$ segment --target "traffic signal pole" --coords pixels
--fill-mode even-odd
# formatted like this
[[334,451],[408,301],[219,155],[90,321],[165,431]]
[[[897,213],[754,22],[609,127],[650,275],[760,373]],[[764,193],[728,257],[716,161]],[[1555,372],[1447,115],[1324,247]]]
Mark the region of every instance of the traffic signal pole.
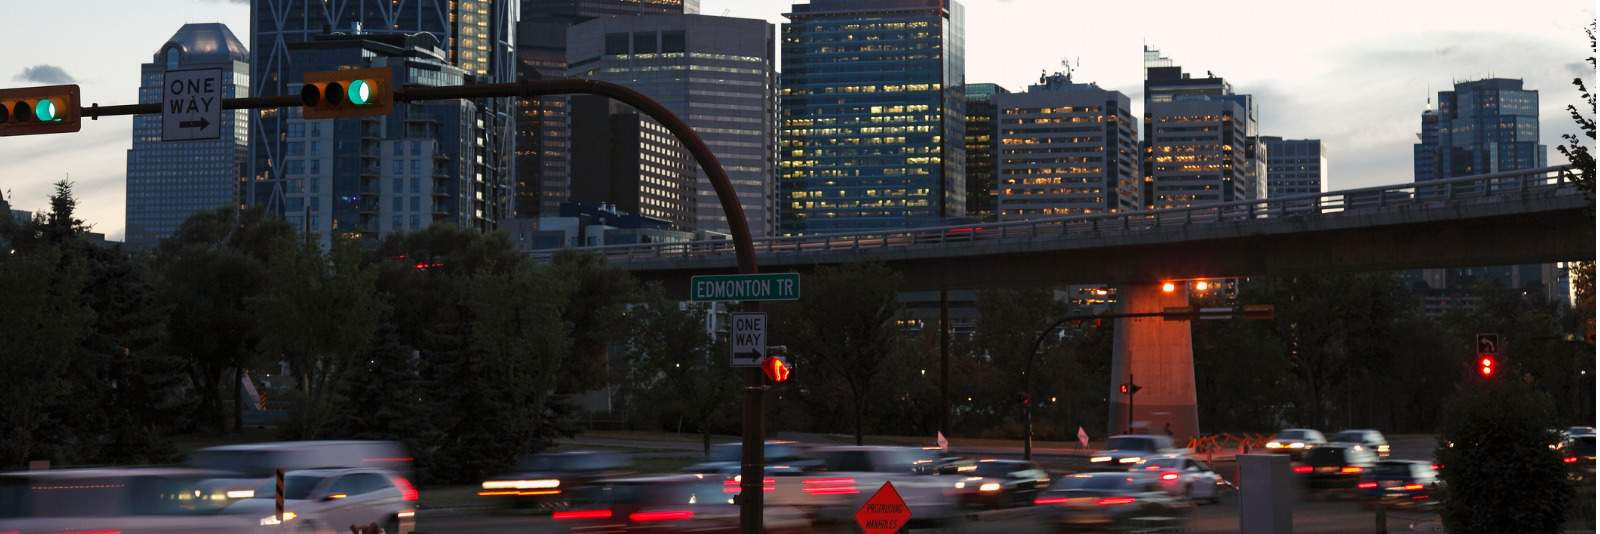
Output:
[[[493,98],[523,98],[575,94],[600,95],[630,105],[667,128],[690,153],[707,175],[722,207],[735,248],[739,274],[756,274],[758,270],[752,238],[745,215],[729,176],[707,144],[690,126],[665,106],[637,91],[617,84],[595,80],[555,79],[551,80],[523,80],[511,83],[429,87],[413,86],[392,89],[393,102]],[[763,482],[764,475],[763,464],[762,404],[764,393],[761,369],[749,368],[746,374],[740,504],[740,533],[759,534],[762,530]],[[222,109],[243,109],[303,107],[300,95],[222,99]],[[80,106],[81,116],[93,119],[110,116],[162,113],[161,104],[141,104],[106,106]],[[757,311],[758,305],[750,303],[744,305],[750,311]]]

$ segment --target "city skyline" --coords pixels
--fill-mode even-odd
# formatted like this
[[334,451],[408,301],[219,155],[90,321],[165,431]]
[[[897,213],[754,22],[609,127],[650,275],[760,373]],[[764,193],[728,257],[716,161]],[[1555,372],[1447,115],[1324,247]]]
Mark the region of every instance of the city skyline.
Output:
[[[1384,5],[1385,17],[1370,17],[1363,6],[1306,9],[1261,5],[1238,35],[1183,25],[1205,13],[1204,7],[1163,2],[1132,30],[1126,25],[1061,32],[1069,7],[1039,0],[971,0],[967,4],[967,82],[994,82],[1016,91],[1064,58],[1078,58],[1076,78],[1126,93],[1134,100],[1135,116],[1143,116],[1139,43],[1154,45],[1193,72],[1213,71],[1261,100],[1261,134],[1291,138],[1321,138],[1331,146],[1329,189],[1409,182],[1416,121],[1426,97],[1456,81],[1498,76],[1524,79],[1526,87],[1541,91],[1542,144],[1560,145],[1560,134],[1576,131],[1563,108],[1578,99],[1570,79],[1588,71],[1582,25],[1593,17],[1593,8],[1576,0],[1544,2],[1534,8],[1489,14],[1473,12],[1434,13],[1428,6]],[[116,16],[76,18],[68,22],[45,21],[30,32],[12,32],[0,37],[0,45],[32,53],[0,60],[0,73],[10,85],[41,85],[69,79],[84,86],[85,101],[119,105],[137,100],[138,66],[154,52],[150,27],[166,32],[186,22],[223,22],[237,33],[249,29],[248,3],[174,0],[153,3],[164,9],[116,10]],[[113,239],[123,239],[125,152],[130,143],[131,119],[116,117],[88,122],[69,146],[48,137],[7,139],[10,157],[0,164],[0,187],[19,209],[38,210],[44,205],[50,182],[69,176],[78,183],[85,219]],[[794,3],[784,0],[704,1],[701,13],[766,19],[777,24]],[[84,12],[110,12],[126,3],[86,0]],[[1315,19],[1321,28],[1347,28],[1307,32],[1303,21]],[[1051,40],[1017,39],[1018,35],[1049,35]],[[73,40],[68,35],[96,34],[95,40]]]

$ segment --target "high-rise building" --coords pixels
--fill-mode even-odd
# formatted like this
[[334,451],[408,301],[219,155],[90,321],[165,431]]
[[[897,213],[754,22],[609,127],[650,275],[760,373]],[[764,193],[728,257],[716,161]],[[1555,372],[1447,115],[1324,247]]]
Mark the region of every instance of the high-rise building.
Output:
[[1437,178],[1435,152],[1438,145],[1440,117],[1438,112],[1433,109],[1431,96],[1420,119],[1420,131],[1416,134],[1419,142],[1414,145],[1414,182],[1423,182]]
[[[352,66],[388,66],[391,60],[419,66],[415,72],[396,72],[396,84],[442,85],[467,82],[492,83],[515,81],[518,72],[514,46],[519,3],[514,0],[354,0],[333,3],[323,0],[252,0],[251,96],[297,95],[305,72]],[[458,158],[450,163],[472,167],[459,174],[463,183],[448,185],[453,196],[446,213],[433,213],[435,221],[486,231],[496,229],[510,214],[513,189],[515,98],[494,98],[448,104],[464,106],[473,116],[431,129],[407,123],[402,114],[360,119],[302,121],[307,128],[316,123],[325,134],[378,131],[383,139],[428,138],[453,148],[439,152]],[[312,206],[308,227],[353,237],[374,238],[381,227],[374,211],[357,208],[378,204],[381,191],[374,153],[365,144],[377,140],[362,134],[363,140],[328,148],[343,157],[361,158],[327,171],[340,185],[320,197],[330,209]],[[270,213],[286,215],[296,212],[288,203],[290,184],[306,185],[305,177],[290,177],[288,125],[299,117],[297,110],[260,109],[252,114],[248,200],[266,207]],[[356,54],[366,46],[351,41],[329,46],[327,37],[340,35],[375,42],[374,55]],[[432,45],[409,40],[414,33],[431,35]],[[347,218],[342,214],[360,212],[363,216]],[[443,139],[436,135],[453,135],[460,139]],[[471,147],[465,151],[454,151],[455,146]]]
[[571,133],[574,175],[585,178],[572,183],[572,198],[576,202],[592,205],[610,205],[621,211],[666,221],[678,230],[692,229],[695,224],[693,172],[688,168],[694,163],[681,144],[666,128],[631,107],[602,96],[586,96],[570,98]]
[[996,110],[994,100],[996,95],[1010,93],[1003,87],[991,83],[969,84],[965,87],[966,113],[964,142],[965,156],[967,215],[982,220],[994,220],[996,212],[996,187],[995,164],[998,146],[996,139]]
[[956,0],[816,0],[794,5],[783,28],[780,164],[781,234],[825,233],[933,224],[965,214],[964,9]]
[[1137,125],[1131,111],[1129,97],[1117,91],[1105,90],[1092,83],[1073,83],[1068,73],[1042,77],[1024,93],[999,94],[996,98],[999,155],[995,165],[998,191],[997,210],[1000,218],[1008,220],[1140,210]]
[[[771,235],[776,224],[774,171],[776,164],[774,120],[776,113],[775,31],[771,23],[761,20],[699,15],[647,15],[598,18],[570,28],[568,35],[569,76],[607,81],[630,87],[662,103],[696,130],[715,154],[732,181],[753,236]],[[685,229],[726,233],[730,230],[720,203],[703,170],[691,160],[687,164],[689,192],[686,204],[692,215]],[[578,172],[574,161],[574,191],[586,177]]]
[[1145,47],[1144,173],[1144,199],[1147,208],[1168,208],[1260,198],[1265,194],[1265,186],[1259,178],[1265,171],[1264,159],[1267,154],[1257,137],[1256,105],[1250,95],[1236,94],[1225,80],[1208,72],[1206,78],[1194,78],[1149,46]]
[[1298,195],[1323,193],[1327,191],[1328,165],[1326,145],[1320,139],[1284,139],[1280,137],[1265,136],[1260,138],[1264,142],[1269,159],[1266,182],[1269,198]]
[[[127,151],[126,178],[125,241],[130,248],[152,249],[175,232],[185,219],[199,211],[241,205],[240,188],[248,158],[248,114],[244,109],[221,112],[218,140],[162,142],[162,118],[158,115],[138,115],[133,118],[132,148]],[[140,104],[153,104],[162,102],[164,74],[169,71],[216,69],[222,72],[221,94],[225,99],[248,96],[250,84],[249,52],[228,27],[219,23],[194,23],[184,25],[154,53],[152,61],[141,66]]]
[[[517,218],[537,219],[543,215],[557,216],[562,203],[568,199],[570,192],[570,153],[566,95],[519,99],[517,106],[517,156],[514,209]],[[698,13],[698,0],[521,0],[521,17],[517,23],[517,51],[519,75],[525,79],[551,79],[567,76],[567,31],[571,26],[600,17],[652,14]]]
[[[1490,78],[1481,80],[1455,83],[1453,91],[1439,91],[1437,111],[1428,110],[1423,113],[1423,137],[1415,149],[1418,181],[1484,174],[1513,170],[1538,168],[1546,166],[1546,146],[1539,143],[1538,91],[1524,89],[1521,79]],[[1430,113],[1437,124],[1430,139]],[[1428,164],[1432,169],[1424,173],[1423,164]]]

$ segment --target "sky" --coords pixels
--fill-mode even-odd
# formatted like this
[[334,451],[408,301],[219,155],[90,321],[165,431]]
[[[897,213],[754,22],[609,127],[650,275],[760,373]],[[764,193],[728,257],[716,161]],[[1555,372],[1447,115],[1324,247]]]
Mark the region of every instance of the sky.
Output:
[[[1522,79],[1540,94],[1541,136],[1553,165],[1565,161],[1555,149],[1564,133],[1578,132],[1564,108],[1580,99],[1570,80],[1582,75],[1594,89],[1594,72],[1583,60],[1591,55],[1583,27],[1596,16],[1593,0],[1462,1],[1386,0],[1233,0],[1210,2],[1155,0],[1122,4],[1059,0],[966,0],[966,78],[969,83],[994,82],[1016,92],[1035,82],[1042,70],[1058,71],[1063,61],[1072,62],[1075,82],[1092,82],[1130,95],[1136,116],[1142,116],[1142,45],[1153,46],[1193,75],[1211,72],[1228,80],[1237,92],[1256,95],[1262,135],[1323,139],[1328,150],[1330,190],[1412,181],[1412,149],[1425,99],[1455,82],[1494,76]],[[136,103],[140,68],[184,22],[222,22],[249,46],[249,2],[240,0],[56,0],[51,10],[72,16],[31,18],[0,33],[0,50],[27,52],[0,54],[0,87],[79,83],[85,103],[119,104]],[[85,122],[81,133],[0,138],[0,189],[17,209],[37,210],[45,206],[52,182],[67,177],[74,182],[83,219],[115,241],[123,238],[126,152],[131,145],[131,118],[115,117]],[[782,21],[790,0],[701,0],[701,13]]]

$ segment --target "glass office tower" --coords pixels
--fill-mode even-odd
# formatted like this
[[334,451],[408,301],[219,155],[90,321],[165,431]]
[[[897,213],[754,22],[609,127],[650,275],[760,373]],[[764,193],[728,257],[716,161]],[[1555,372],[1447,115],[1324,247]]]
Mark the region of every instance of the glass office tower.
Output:
[[965,216],[965,195],[963,7],[953,0],[817,0],[794,6],[783,29],[780,111],[780,233],[785,235],[842,232],[937,224],[946,217]]

